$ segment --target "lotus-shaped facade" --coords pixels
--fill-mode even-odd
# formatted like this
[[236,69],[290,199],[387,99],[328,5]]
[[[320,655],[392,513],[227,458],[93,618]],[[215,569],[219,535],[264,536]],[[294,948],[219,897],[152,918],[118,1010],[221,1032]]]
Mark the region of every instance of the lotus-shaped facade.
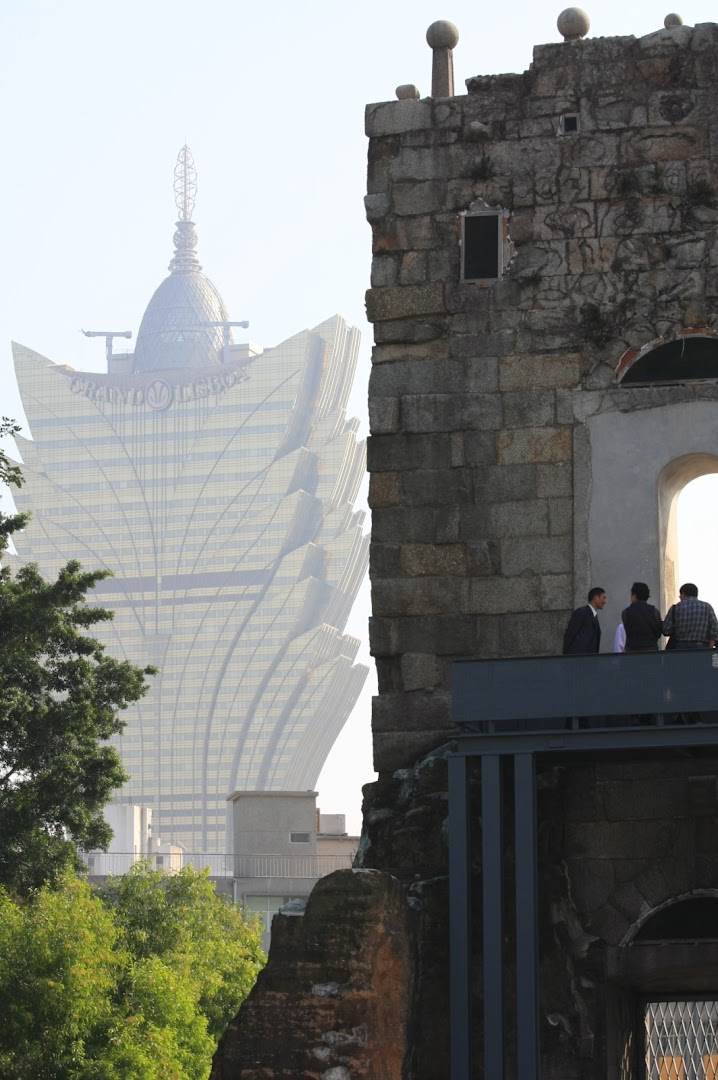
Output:
[[115,621],[101,625],[100,635],[114,655],[161,668],[148,697],[126,713],[127,728],[117,742],[130,779],[120,793],[121,801],[152,807],[160,837],[194,852],[228,851],[226,796],[237,790],[305,790],[313,788],[329,750],[356,701],[368,670],[354,662],[359,642],[342,632],[366,569],[368,541],[354,506],[364,469],[364,447],[345,411],[357,357],[358,333],[337,316],[264,352],[227,344],[222,353],[213,344],[205,366],[168,367],[165,351],[153,371],[146,346],[141,366],[119,358],[106,374],[92,374],[57,365],[23,346],[14,346],[17,375],[32,439],[18,439],[26,484],[15,497],[19,508],[34,512],[28,528],[15,538],[19,556],[51,576],[71,557],[89,568],[107,567],[115,574],[95,589],[95,601],[115,611]]

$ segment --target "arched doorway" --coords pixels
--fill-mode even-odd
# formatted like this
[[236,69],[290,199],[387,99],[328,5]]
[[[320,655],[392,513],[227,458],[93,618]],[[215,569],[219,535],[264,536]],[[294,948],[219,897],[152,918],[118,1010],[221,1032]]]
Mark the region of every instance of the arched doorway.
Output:
[[624,1044],[620,1080],[714,1080],[718,1074],[718,896],[715,889],[700,889],[671,900],[645,913],[631,929],[618,948],[611,950],[618,981],[625,989],[623,1030],[618,1033]]
[[[718,454],[708,453],[691,453],[673,460],[663,468],[658,480],[659,535],[661,544],[660,563],[663,571],[661,581],[661,610],[665,613],[678,598],[678,589],[684,576],[702,586],[701,582],[695,580],[701,576],[691,569],[689,560],[681,559],[681,533],[686,544],[686,532],[696,532],[696,525],[691,530],[691,518],[695,522],[696,513],[682,496],[686,489],[699,478],[718,474]],[[705,536],[705,553],[715,551],[715,527],[713,533]],[[711,481],[709,487],[713,488],[713,499],[715,500],[716,481]],[[679,530],[679,515],[684,528]],[[688,519],[684,521],[684,513]]]
[[587,436],[583,460],[577,460],[582,476],[576,487],[575,577],[579,593],[584,595],[590,585],[599,584],[608,591],[608,602],[601,619],[607,632],[605,650],[610,651],[614,628],[620,619],[621,610],[629,603],[630,584],[637,579],[648,582],[654,602],[663,612],[677,600],[678,566],[677,500],[682,490],[699,476],[718,473],[718,407],[713,401],[692,401],[622,412],[608,412],[589,417],[586,422]]

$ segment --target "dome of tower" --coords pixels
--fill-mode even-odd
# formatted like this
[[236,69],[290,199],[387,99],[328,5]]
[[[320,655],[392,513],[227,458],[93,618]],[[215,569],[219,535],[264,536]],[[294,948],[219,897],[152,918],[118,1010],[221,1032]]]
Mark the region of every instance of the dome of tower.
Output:
[[204,368],[222,362],[223,332],[221,326],[212,324],[228,322],[228,315],[224,304],[214,285],[197,269],[184,272],[173,271],[159,286],[153,295],[144,314],[138,334],[135,351],[134,368],[138,373],[183,368]]
[[202,272],[196,253],[197,236],[192,216],[196,191],[196,175],[190,150],[186,145],[180,152],[175,170],[174,188],[179,219],[176,223],[174,238],[175,253],[169,265],[171,273],[159,286],[153,295],[143,317],[138,334],[134,356],[134,371],[144,373],[175,369],[202,369],[222,362],[225,342],[225,325],[229,319],[225,306],[216,288]]

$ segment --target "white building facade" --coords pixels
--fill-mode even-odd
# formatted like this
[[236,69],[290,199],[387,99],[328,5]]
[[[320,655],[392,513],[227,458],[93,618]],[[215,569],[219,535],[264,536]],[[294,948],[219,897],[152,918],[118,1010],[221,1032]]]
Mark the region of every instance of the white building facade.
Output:
[[369,548],[361,514],[353,510],[364,470],[365,448],[345,410],[357,359],[358,333],[337,316],[270,349],[232,343],[228,316],[216,289],[201,272],[185,184],[169,274],[153,296],[142,321],[134,353],[108,356],[107,373],[89,373],[54,364],[24,346],[13,346],[17,376],[32,439],[18,439],[26,485],[15,495],[18,508],[34,513],[29,527],[15,539],[19,557],[51,577],[69,559],[78,558],[87,569],[108,568],[115,574],[97,586],[92,599],[116,614],[97,631],[113,655],[160,668],[147,697],[124,714],[128,725],[116,742],[131,778],[118,795],[119,803],[151,808],[155,833],[190,852],[232,852],[228,796],[239,790],[312,790],[329,750],[357,700],[368,669],[355,663],[359,641],[342,633],[366,569]]

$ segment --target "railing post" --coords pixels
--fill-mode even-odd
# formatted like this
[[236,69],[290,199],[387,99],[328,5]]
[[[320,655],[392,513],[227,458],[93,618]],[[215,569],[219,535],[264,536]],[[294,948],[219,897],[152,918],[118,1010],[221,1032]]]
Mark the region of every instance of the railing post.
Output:
[[471,933],[470,828],[466,757],[454,755],[448,758],[449,820],[449,947],[450,973],[450,1064],[451,1080],[469,1080],[471,1073]]
[[503,858],[502,797],[501,756],[487,753],[482,759],[482,871],[483,893],[483,991],[484,1013],[484,1075],[487,1080],[504,1080],[504,1046],[503,1013],[504,997],[503,974]]
[[538,977],[539,954],[538,945],[538,917],[536,799],[535,756],[531,753],[515,754],[515,857],[517,1020],[517,1054],[518,1076],[523,1080],[539,1080]]

